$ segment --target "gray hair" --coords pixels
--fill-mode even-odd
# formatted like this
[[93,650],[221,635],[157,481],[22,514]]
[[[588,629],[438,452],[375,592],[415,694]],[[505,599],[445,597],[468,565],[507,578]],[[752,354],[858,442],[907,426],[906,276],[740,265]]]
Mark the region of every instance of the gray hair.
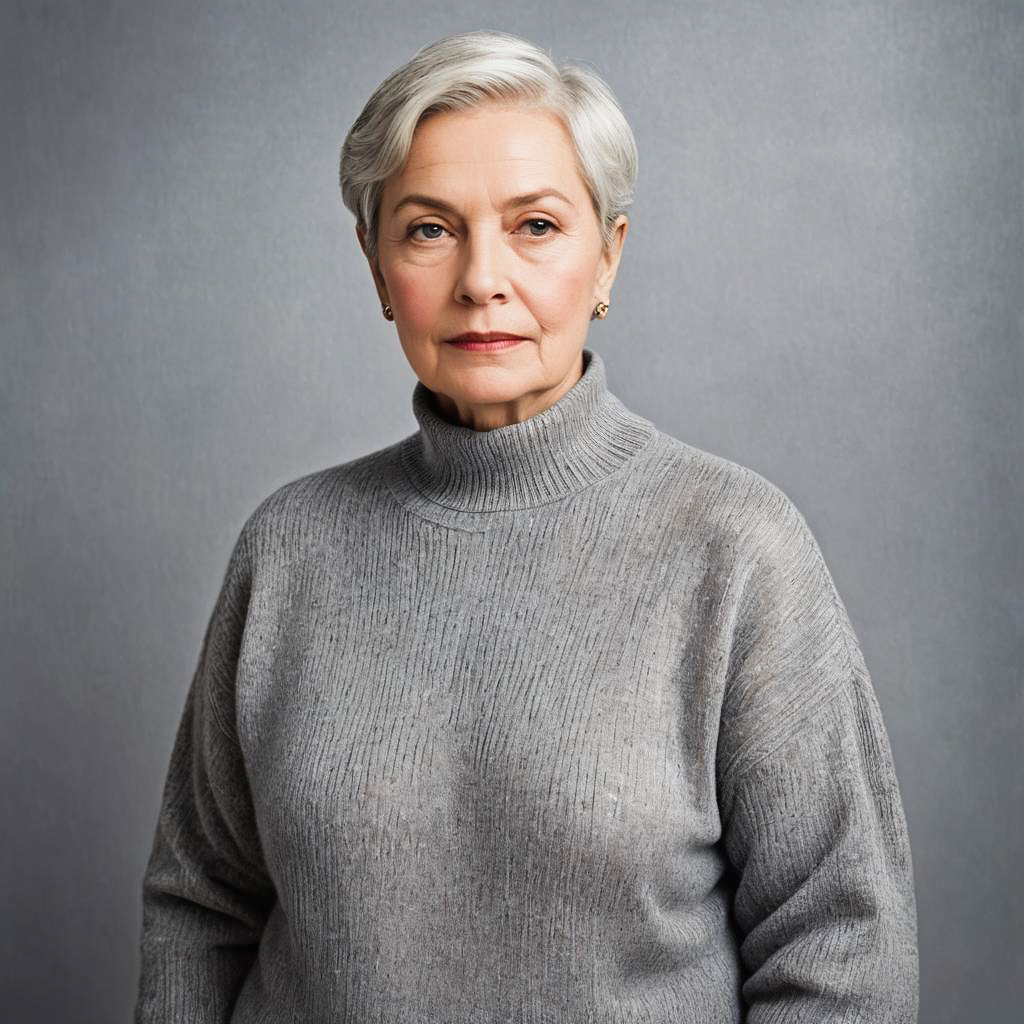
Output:
[[574,145],[581,176],[590,194],[605,245],[612,240],[614,222],[632,203],[638,163],[635,139],[620,106],[610,88],[595,71],[571,63],[556,65],[548,54],[530,42],[505,32],[475,31],[446,37],[424,47],[379,85],[350,129],[341,150],[340,179],[343,201],[366,234],[367,255],[376,260],[378,203],[387,179],[405,164],[417,125],[430,113],[467,110],[489,103],[547,109],[561,118]]

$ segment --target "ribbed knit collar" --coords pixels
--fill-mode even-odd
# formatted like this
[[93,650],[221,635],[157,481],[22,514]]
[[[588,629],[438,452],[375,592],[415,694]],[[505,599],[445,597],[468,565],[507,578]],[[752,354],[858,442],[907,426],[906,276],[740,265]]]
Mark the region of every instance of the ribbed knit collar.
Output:
[[482,432],[447,421],[435,410],[433,393],[418,381],[414,388],[411,405],[420,429],[400,447],[399,457],[406,477],[420,500],[457,512],[480,513],[516,510],[543,505],[583,489],[611,474],[649,442],[656,428],[649,421],[629,411],[607,388],[605,366],[598,353],[584,348],[584,369],[580,380],[553,405],[524,421]]

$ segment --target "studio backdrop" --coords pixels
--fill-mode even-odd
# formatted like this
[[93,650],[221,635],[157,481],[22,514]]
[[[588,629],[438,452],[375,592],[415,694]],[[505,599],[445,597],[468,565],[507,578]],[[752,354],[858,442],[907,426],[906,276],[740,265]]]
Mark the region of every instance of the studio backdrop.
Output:
[[101,1024],[129,1018],[137,981],[141,882],[175,729],[231,547],[248,513],[279,484],[392,443],[413,431],[411,370],[381,310],[338,187],[338,153],[347,129],[381,78],[434,38],[479,27],[519,33],[562,59],[591,63],[619,96],[640,148],[638,192],[609,316],[590,328],[614,394],[671,435],[757,470],[788,494],[814,530],[858,634],[888,729],[910,830],[919,909],[922,1022],[1015,1020],[1024,1001],[1021,806],[1024,435],[1022,70],[1024,6],[1014,0],[643,0],[639,3],[379,3],[66,0],[2,5],[3,89],[0,426],[2,629],[2,997],[5,1020]]

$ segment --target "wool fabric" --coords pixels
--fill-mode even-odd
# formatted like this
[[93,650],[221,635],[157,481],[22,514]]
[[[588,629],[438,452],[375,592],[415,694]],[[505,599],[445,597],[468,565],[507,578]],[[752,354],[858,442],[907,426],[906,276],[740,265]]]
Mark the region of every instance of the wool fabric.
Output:
[[918,995],[916,913],[908,835],[886,731],[860,646],[822,554],[802,515],[782,491],[756,472],[672,438],[610,393],[601,356],[584,348],[584,376],[553,405],[520,423],[480,432],[446,421],[422,382],[412,392],[418,431],[381,450],[291,482],[263,500],[239,534],[211,617],[176,738],[143,891],[142,967],[135,1020],[139,1023],[348,1024],[693,1024],[915,1021]]

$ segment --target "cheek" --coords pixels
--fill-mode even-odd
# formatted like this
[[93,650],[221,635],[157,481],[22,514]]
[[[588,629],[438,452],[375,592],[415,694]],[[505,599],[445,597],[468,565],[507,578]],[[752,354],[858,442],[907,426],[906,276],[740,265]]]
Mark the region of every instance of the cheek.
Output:
[[392,272],[388,280],[388,290],[394,307],[401,312],[403,321],[413,330],[427,329],[435,320],[437,312],[444,308],[450,296],[450,291],[445,276],[435,268],[428,270]]
[[534,315],[539,322],[552,326],[564,324],[578,317],[582,310],[590,308],[591,293],[593,289],[593,275],[580,267],[547,266],[542,273],[531,275],[526,297]]

